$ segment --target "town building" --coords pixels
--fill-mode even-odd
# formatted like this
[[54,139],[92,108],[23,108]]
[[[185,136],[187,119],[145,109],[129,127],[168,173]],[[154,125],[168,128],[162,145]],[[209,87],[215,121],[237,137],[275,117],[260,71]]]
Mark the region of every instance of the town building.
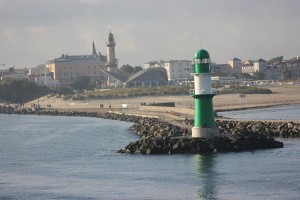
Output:
[[268,64],[266,60],[260,58],[260,59],[254,61],[253,64],[254,72],[262,72],[264,73],[267,69]]
[[168,84],[168,78],[166,69],[163,67],[157,67],[153,68],[147,68],[140,71],[134,74],[130,74],[119,71],[105,71],[105,73],[109,76],[111,81],[110,83],[110,87],[138,87],[142,86],[147,87],[159,86]]
[[233,70],[231,66],[228,64],[218,64],[212,63],[211,66],[213,75],[214,74],[218,74],[219,76],[223,75],[221,76],[229,76],[230,74],[230,77],[233,73]]
[[192,77],[193,70],[193,66],[192,61],[188,60],[175,60],[165,61],[161,60],[159,61],[152,61],[144,64],[144,67],[145,69],[150,68],[163,67],[166,69],[169,83],[170,82],[180,82],[193,80],[193,75]]
[[58,80],[54,80],[52,76],[53,74],[50,73],[49,68],[47,68],[45,64],[41,64],[36,67],[32,68],[29,69],[28,76],[29,81],[35,82],[36,84],[40,86],[44,86],[48,87],[52,89],[54,89],[59,85],[59,81]]
[[254,61],[248,60],[243,62],[242,65],[242,73],[247,73],[251,75],[254,75],[255,72],[260,72],[265,73],[267,69],[268,65],[267,61],[263,59],[260,58],[260,59]]
[[253,61],[249,60],[245,60],[247,61],[243,61],[242,66],[242,73],[246,73],[252,75],[254,75],[254,66]]
[[269,63],[271,64],[267,66],[267,71],[277,71],[281,78],[283,78],[283,74],[285,70],[286,71],[290,73],[291,77],[291,79],[299,79],[300,77],[300,57],[298,56],[297,56],[293,58],[288,60],[284,60],[272,63]]
[[103,73],[102,73],[101,69],[104,69],[105,65],[105,59],[103,59],[101,55],[98,54],[94,55],[86,55],[70,56],[62,54],[62,56],[53,60],[52,60],[47,63],[47,67],[55,80],[58,80],[60,85],[69,85],[73,83],[78,77],[86,77],[95,78],[95,80],[102,80],[105,78]]
[[24,80],[28,80],[28,69],[26,68],[16,69],[13,67],[9,67],[11,68],[1,70],[0,72],[1,76],[1,80],[8,79],[13,79]]
[[107,55],[105,56],[100,53],[101,52],[97,53],[94,42],[92,46],[92,54],[86,55],[70,55],[64,54],[60,57],[47,62],[47,66],[54,80],[58,80],[60,85],[69,85],[73,83],[78,77],[88,77],[92,78],[96,82],[103,84],[108,84],[109,78],[105,72],[106,71],[117,71],[117,67],[118,61],[115,56],[115,43],[113,34],[110,32],[108,36],[108,40],[106,44],[107,48]]
[[228,61],[228,63],[231,67],[232,69],[232,73],[231,75],[235,73],[241,73],[242,71],[242,60],[241,60],[238,58],[233,58],[233,59]]

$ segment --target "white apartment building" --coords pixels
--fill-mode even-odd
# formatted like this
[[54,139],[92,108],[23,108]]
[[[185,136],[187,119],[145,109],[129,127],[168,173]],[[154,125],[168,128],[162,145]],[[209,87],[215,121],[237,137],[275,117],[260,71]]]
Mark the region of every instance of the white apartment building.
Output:
[[255,72],[263,72],[263,73],[267,70],[268,66],[268,64],[266,60],[262,59],[259,59],[254,61],[248,60],[243,62],[242,67],[242,73],[247,73],[251,75],[254,75]]
[[49,75],[45,75],[47,76],[36,76],[34,80],[36,84],[36,85],[50,87],[48,88],[55,89],[58,85],[59,87],[59,83],[58,80],[53,80],[53,78]]
[[59,85],[59,81],[58,80],[54,80],[52,75],[49,70],[46,66],[47,65],[38,65],[37,67],[31,68],[29,70],[28,77],[29,75],[29,80],[34,82],[38,85],[40,86],[44,86],[48,87],[52,89],[54,89]]
[[254,70],[254,66],[253,61],[249,60],[245,61],[243,61],[242,68],[242,73],[247,73],[251,75],[253,75],[255,71]]
[[192,61],[188,60],[175,60],[165,61],[162,60],[158,61],[152,61],[144,64],[144,68],[160,67],[164,67],[167,70],[168,80],[169,81],[181,82],[191,80],[193,79],[193,74],[192,76],[193,70],[193,66]]

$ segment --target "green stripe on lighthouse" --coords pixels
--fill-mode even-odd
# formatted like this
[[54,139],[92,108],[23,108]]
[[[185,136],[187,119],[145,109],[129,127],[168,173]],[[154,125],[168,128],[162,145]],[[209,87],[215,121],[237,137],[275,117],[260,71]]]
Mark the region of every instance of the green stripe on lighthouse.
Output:
[[213,108],[212,99],[214,95],[215,94],[208,94],[204,95],[196,95],[194,96],[195,100],[195,109],[194,126],[197,127],[214,127],[215,125],[214,115]]

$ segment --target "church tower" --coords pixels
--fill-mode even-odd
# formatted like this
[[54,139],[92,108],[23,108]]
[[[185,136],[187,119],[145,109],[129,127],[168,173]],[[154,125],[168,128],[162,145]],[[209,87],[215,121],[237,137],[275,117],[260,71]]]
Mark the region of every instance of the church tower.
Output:
[[117,60],[115,56],[115,47],[116,43],[115,43],[113,34],[110,32],[108,36],[108,41],[106,42],[107,50],[107,61],[106,63],[107,71],[116,71],[117,69],[117,64],[118,66]]
[[93,48],[92,55],[97,55],[96,48],[95,47],[94,40],[92,46]]

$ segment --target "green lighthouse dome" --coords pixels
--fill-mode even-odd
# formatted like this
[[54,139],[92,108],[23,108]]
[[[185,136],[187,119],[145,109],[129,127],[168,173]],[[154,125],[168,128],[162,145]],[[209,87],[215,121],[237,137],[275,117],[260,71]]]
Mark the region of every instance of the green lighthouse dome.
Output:
[[194,56],[194,72],[197,73],[210,73],[210,59],[208,51],[204,50],[205,49],[201,49],[197,51]]
[[194,56],[195,59],[201,59],[210,58],[209,55],[209,54],[205,49],[201,49],[197,51]]

